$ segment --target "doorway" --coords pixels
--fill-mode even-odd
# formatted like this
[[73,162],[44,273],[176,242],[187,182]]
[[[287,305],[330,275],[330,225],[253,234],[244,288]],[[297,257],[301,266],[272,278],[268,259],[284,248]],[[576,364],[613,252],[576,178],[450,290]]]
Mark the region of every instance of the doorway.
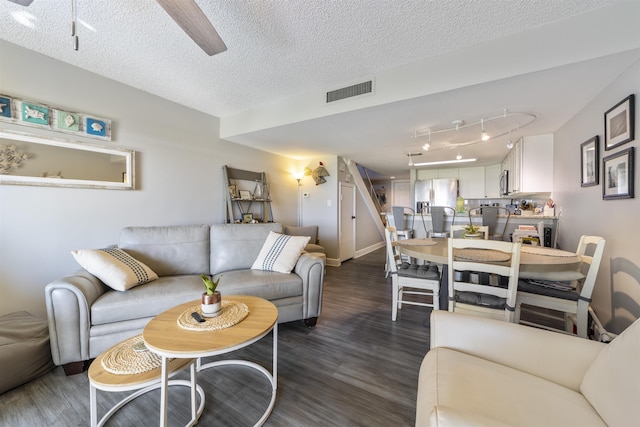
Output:
[[409,180],[393,180],[392,183],[392,189],[391,202],[390,206],[400,206],[411,207],[412,205],[411,185]]
[[341,262],[351,259],[355,256],[355,242],[356,236],[355,229],[356,214],[355,205],[355,196],[354,185],[340,182],[339,191],[339,210],[340,214],[339,223],[339,258]]

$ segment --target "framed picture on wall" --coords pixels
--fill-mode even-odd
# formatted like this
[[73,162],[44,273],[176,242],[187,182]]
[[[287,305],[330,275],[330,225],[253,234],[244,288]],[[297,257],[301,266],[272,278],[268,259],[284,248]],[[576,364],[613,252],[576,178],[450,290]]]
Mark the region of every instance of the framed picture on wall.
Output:
[[603,158],[603,199],[611,199],[634,198],[634,146],[627,149]]
[[245,223],[251,223],[253,220],[253,213],[243,213],[242,216],[242,222]]
[[634,140],[635,113],[634,98],[635,98],[633,93],[613,107],[605,113],[605,150],[609,150],[624,143]]
[[597,185],[599,182],[599,136],[595,136],[582,143],[580,147],[581,155],[581,187],[587,187]]

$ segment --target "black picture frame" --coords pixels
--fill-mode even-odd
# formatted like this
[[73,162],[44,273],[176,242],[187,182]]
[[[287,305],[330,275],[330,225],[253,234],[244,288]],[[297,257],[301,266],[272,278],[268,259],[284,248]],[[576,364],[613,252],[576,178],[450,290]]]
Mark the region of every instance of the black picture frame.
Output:
[[242,213],[242,222],[245,223],[251,223],[253,220],[253,213]]
[[635,95],[631,94],[606,112],[604,113],[605,123],[605,133],[604,140],[605,150],[609,150],[613,148],[628,142],[634,140],[635,118]]
[[599,181],[599,163],[600,159],[599,148],[599,136],[594,136],[580,145],[581,171],[581,187],[588,187],[598,185]]
[[619,199],[634,198],[634,147],[628,148],[603,158],[602,177],[602,189],[603,199]]
[[598,180],[600,176],[600,137],[597,135],[580,144],[580,185],[583,187],[590,187],[598,184]]

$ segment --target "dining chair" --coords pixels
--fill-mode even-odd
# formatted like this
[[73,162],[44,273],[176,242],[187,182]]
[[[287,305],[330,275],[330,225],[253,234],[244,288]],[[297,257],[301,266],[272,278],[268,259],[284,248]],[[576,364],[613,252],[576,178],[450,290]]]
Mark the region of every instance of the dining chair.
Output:
[[[459,312],[513,322],[514,320],[520,257],[521,243],[516,243],[478,239],[463,239],[449,238],[448,243],[448,310],[454,312]],[[476,276],[478,280],[472,280]]]
[[[466,229],[466,225],[457,224],[451,226],[451,233],[452,233],[451,237],[456,238],[463,238]],[[480,233],[482,233],[482,238],[488,241],[489,237],[489,226],[477,226]]]
[[[577,336],[587,339],[588,317],[588,312],[592,294],[595,284],[606,241],[603,237],[583,235],[580,239],[576,252],[582,259],[582,268],[586,270],[584,279],[571,282],[553,282],[531,279],[522,279],[519,284],[516,302],[516,322],[551,330],[573,334],[574,324]],[[565,331],[553,327],[520,319],[523,304],[563,312],[564,317]],[[593,249],[592,255],[587,255],[587,249]],[[589,248],[590,244],[595,246]]]
[[[440,277],[440,273],[436,265],[430,264],[412,264],[400,261],[400,254],[398,249],[394,244],[397,240],[397,235],[392,226],[385,228],[385,234],[387,253],[387,265],[389,269],[392,280],[392,321],[396,321],[398,310],[402,309],[402,304],[431,307],[435,310],[439,310]],[[416,296],[430,296],[431,302],[416,299]],[[405,298],[410,295],[411,299]]]
[[432,228],[429,234],[430,237],[450,237],[450,226],[447,230],[448,218],[451,218],[451,226],[455,221],[456,211],[453,207],[445,206],[432,206],[430,210],[432,224]]
[[[504,234],[507,228],[507,227],[511,213],[507,208],[496,206],[482,206],[484,207],[474,208],[469,211],[469,220],[472,224],[472,215],[482,215],[482,226],[489,226],[489,238],[493,240],[504,240]],[[499,221],[499,215],[505,216],[504,224]]]
[[[392,206],[391,209],[393,217],[393,226],[397,229],[398,238],[404,238],[406,239],[413,238],[414,234],[414,229],[415,212],[412,208],[408,207],[398,206]],[[406,223],[405,221],[405,214],[409,214]]]

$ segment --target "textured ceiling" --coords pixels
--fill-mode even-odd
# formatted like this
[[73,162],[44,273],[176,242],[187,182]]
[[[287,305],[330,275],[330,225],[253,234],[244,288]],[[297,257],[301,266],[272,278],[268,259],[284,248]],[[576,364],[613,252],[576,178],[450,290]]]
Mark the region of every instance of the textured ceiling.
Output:
[[[316,0],[197,1],[228,47],[228,51],[212,57],[205,55],[153,0],[76,0],[80,50],[74,52],[70,35],[71,1],[34,0],[28,8],[4,0],[0,0],[0,38],[57,59],[221,118],[236,116],[250,110],[257,110],[305,93],[330,89],[429,59],[502,40],[618,3],[629,3],[623,0],[445,0],[423,1],[359,0],[332,1]],[[350,155],[357,161],[357,152],[362,150],[356,141],[350,150],[321,152],[310,143],[306,150],[299,147],[305,143],[298,132],[306,130],[298,125],[296,135],[297,152],[263,145],[267,139],[278,139],[277,129],[263,135],[248,133],[228,139],[282,154],[300,157],[322,154]],[[334,123],[321,122],[328,127],[345,125],[337,115]],[[476,115],[496,112],[494,108],[475,112]],[[282,135],[293,132],[292,128],[281,127]],[[396,128],[396,133],[406,134],[410,129]],[[26,20],[30,26],[19,23],[16,16]],[[518,60],[515,46],[513,60]]]

